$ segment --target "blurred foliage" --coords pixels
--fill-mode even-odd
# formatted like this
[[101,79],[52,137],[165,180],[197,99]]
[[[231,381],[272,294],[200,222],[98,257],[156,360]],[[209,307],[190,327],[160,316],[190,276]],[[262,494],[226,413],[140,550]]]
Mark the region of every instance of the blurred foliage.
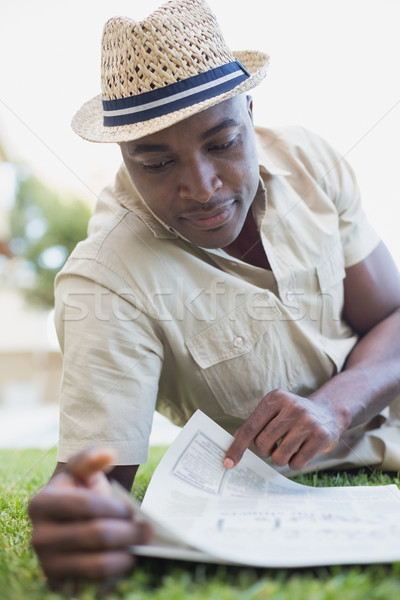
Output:
[[22,290],[29,303],[50,309],[54,304],[54,278],[78,242],[86,237],[88,221],[92,211],[84,200],[73,197],[64,197],[57,191],[50,188],[34,176],[25,174],[18,177],[18,183],[15,202],[10,215],[11,239],[10,247],[14,256],[21,256],[29,264],[32,275],[32,282]]

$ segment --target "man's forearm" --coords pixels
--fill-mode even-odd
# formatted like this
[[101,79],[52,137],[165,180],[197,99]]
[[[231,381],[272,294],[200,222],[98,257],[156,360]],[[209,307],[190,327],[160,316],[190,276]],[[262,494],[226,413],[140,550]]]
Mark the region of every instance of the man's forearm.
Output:
[[348,357],[344,370],[326,383],[309,397],[329,403],[337,415],[343,431],[350,427],[363,423],[378,413],[389,404],[400,392],[400,308],[371,329],[357,344]]

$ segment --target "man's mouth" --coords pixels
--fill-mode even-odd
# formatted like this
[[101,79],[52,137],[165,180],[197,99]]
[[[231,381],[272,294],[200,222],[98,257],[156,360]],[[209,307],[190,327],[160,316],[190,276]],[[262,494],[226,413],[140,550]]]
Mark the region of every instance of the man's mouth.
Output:
[[206,210],[199,212],[188,214],[181,217],[184,220],[189,222],[191,226],[201,229],[210,229],[224,225],[230,218],[232,214],[235,201],[232,201],[213,210],[208,211]]

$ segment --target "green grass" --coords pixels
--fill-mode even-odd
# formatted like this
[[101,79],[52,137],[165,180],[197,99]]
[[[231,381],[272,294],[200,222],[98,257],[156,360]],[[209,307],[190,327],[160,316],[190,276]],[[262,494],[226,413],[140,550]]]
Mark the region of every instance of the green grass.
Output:
[[[138,568],[131,576],[117,583],[112,591],[88,586],[75,593],[66,591],[63,595],[50,592],[29,542],[31,527],[25,511],[29,497],[48,480],[55,463],[55,451],[45,452],[37,450],[10,450],[0,452],[0,600],[58,600],[65,599],[94,600],[100,598],[107,600],[206,600],[380,600],[398,600],[400,596],[400,564],[390,565],[351,566],[310,569],[255,569],[186,563],[153,559],[140,559]],[[296,479],[301,483],[318,486],[333,485],[374,485],[398,482],[398,475],[362,470],[350,473],[324,473],[301,476]],[[135,497],[141,499],[154,469],[165,450],[161,448],[152,448],[149,463],[140,468],[134,490]]]

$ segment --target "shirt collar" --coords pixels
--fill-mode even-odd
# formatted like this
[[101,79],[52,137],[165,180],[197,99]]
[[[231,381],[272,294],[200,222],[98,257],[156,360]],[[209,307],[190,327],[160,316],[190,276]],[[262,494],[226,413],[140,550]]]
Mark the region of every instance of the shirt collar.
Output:
[[124,163],[123,162],[116,176],[115,187],[115,193],[120,204],[131,211],[151,230],[155,237],[167,239],[175,239],[180,236],[170,227],[155,215],[148,206],[134,185]]
[[291,174],[291,172],[284,168],[279,166],[275,163],[268,159],[269,158],[264,157],[261,163],[261,160],[259,164],[260,170],[260,174],[266,174],[279,176],[287,176]]
[[291,174],[285,165],[280,165],[279,157],[282,158],[279,153],[279,149],[276,143],[276,138],[270,130],[255,127],[255,136],[261,176],[264,174],[268,175],[287,176]]

